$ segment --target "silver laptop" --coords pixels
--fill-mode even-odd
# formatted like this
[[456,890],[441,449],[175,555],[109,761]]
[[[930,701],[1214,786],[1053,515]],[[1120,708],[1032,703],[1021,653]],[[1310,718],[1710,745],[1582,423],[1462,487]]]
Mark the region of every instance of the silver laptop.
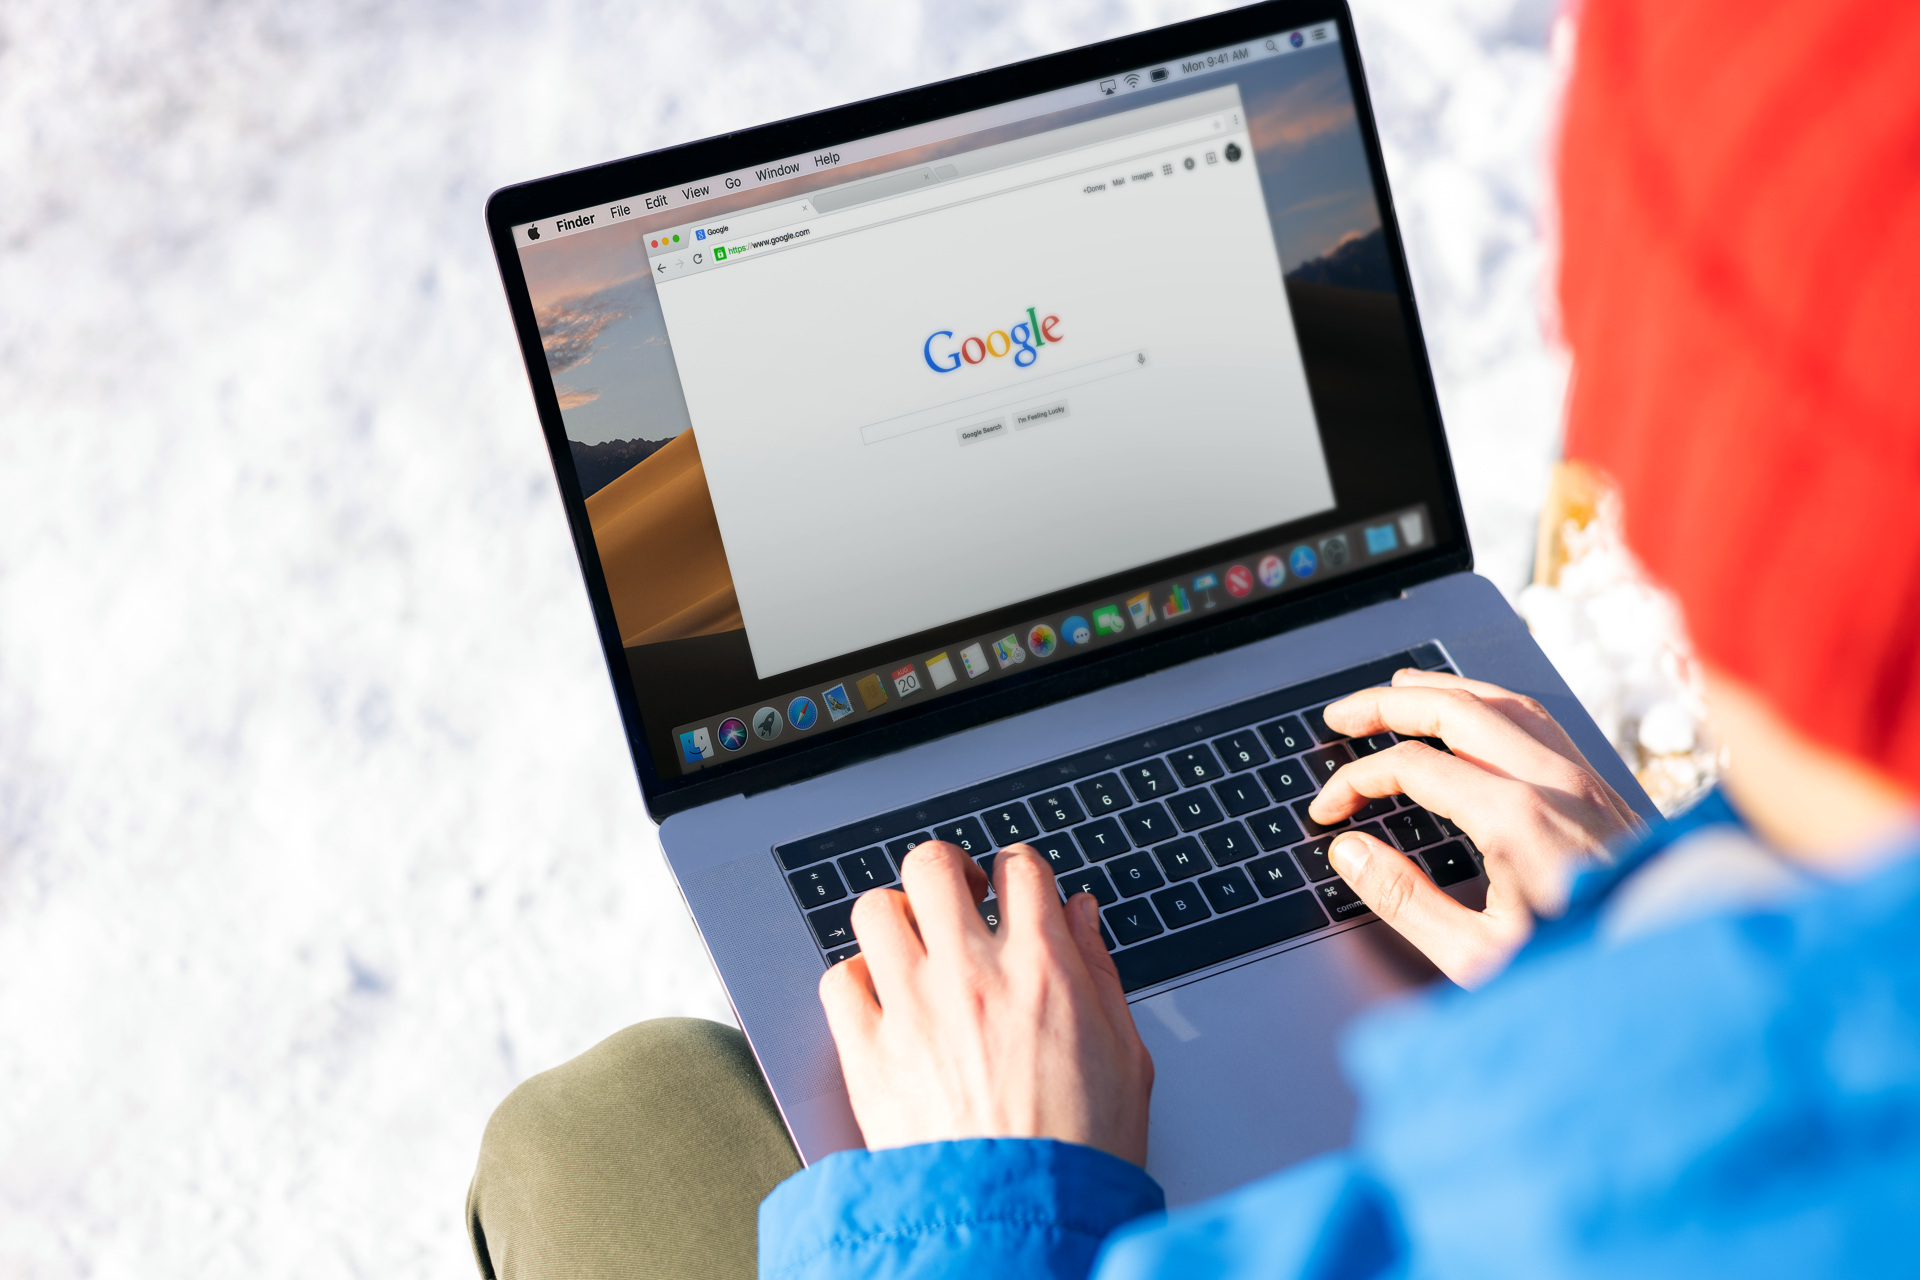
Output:
[[[1334,1057],[1338,1032],[1359,1007],[1434,978],[1333,872],[1306,805],[1330,771],[1392,739],[1345,740],[1319,717],[1324,704],[1411,665],[1493,680],[1541,699],[1619,791],[1652,817],[1644,795],[1493,586],[1475,575],[1349,15],[1341,3],[1263,5],[501,190],[487,205],[490,231],[644,795],[672,871],[804,1159],[860,1143],[815,988],[824,968],[857,950],[848,915],[860,891],[892,884],[915,843],[942,838],[981,858],[1023,840],[1054,861],[1062,893],[1092,892],[1157,1069],[1148,1166],[1177,1204],[1205,1196],[1346,1141],[1353,1109]],[[1351,820],[1402,847],[1447,891],[1476,904],[1486,889],[1476,850],[1456,828],[1404,800],[1379,800]]]

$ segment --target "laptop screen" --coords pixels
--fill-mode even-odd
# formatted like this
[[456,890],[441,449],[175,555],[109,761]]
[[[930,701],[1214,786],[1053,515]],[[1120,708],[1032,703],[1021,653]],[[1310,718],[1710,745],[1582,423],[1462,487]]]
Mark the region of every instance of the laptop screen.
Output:
[[512,229],[648,745],[662,777],[714,769],[912,712],[914,708],[1303,593],[1429,549],[1454,534],[1447,488],[1336,25],[1288,31],[521,224]]

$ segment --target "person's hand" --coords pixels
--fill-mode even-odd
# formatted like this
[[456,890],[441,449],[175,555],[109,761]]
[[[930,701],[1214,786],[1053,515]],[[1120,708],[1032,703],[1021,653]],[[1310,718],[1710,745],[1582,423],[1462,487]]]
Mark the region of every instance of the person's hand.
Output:
[[1439,673],[1402,669],[1388,688],[1363,690],[1325,708],[1327,725],[1354,738],[1390,731],[1406,738],[1440,738],[1453,754],[1408,740],[1344,766],[1330,778],[1309,809],[1314,820],[1328,824],[1344,819],[1372,798],[1401,794],[1459,826],[1482,851],[1489,885],[1483,912],[1464,907],[1434,885],[1404,854],[1360,831],[1337,836],[1328,852],[1333,866],[1375,913],[1402,933],[1454,982],[1470,988],[1498,972],[1532,933],[1536,917],[1555,917],[1565,910],[1573,872],[1583,862],[1607,858],[1607,848],[1641,825],[1629,806],[1602,780],[1565,732],[1537,702],[1490,684]]
[[819,991],[840,1058],[853,1111],[870,1149],[975,1137],[1041,1137],[1092,1146],[1138,1164],[1144,1164],[1153,1065],[1134,1025],[1115,966],[1101,938],[1097,903],[1084,893],[1061,906],[1049,862],[1027,845],[1010,846],[994,860],[1002,920],[997,933],[988,929],[977,909],[988,884],[980,867],[953,845],[933,841],[917,846],[902,864],[903,891],[871,889],[856,902],[851,919],[862,953],[827,970]]

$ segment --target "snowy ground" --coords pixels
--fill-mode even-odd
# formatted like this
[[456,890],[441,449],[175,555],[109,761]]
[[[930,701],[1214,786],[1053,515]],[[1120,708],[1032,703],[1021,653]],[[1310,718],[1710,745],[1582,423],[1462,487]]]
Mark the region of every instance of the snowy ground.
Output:
[[[0,12],[0,1268],[8,1276],[471,1275],[459,1210],[482,1122],[510,1086],[637,1019],[670,1013],[727,1017],[642,813],[481,225],[482,200],[496,185],[1153,25],[1213,6],[1169,0],[1008,4],[666,5],[307,5],[166,0],[111,7],[11,0]],[[1535,504],[1554,450],[1563,368],[1540,339],[1542,157],[1554,92],[1550,5],[1536,0],[1360,0],[1363,40],[1482,569],[1516,592],[1529,570]]]

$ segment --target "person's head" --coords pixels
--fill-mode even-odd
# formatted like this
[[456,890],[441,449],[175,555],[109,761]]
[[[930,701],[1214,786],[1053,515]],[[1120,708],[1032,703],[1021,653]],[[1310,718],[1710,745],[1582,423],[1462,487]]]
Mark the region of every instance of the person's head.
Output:
[[1561,321],[1574,358],[1567,452],[1606,471],[1622,492],[1628,541],[1650,572],[1677,595],[1708,677],[1708,698],[1731,755],[1730,789],[1768,835],[1800,849],[1863,836],[1920,794],[1920,6],[1872,0],[1584,0],[1560,150]]

